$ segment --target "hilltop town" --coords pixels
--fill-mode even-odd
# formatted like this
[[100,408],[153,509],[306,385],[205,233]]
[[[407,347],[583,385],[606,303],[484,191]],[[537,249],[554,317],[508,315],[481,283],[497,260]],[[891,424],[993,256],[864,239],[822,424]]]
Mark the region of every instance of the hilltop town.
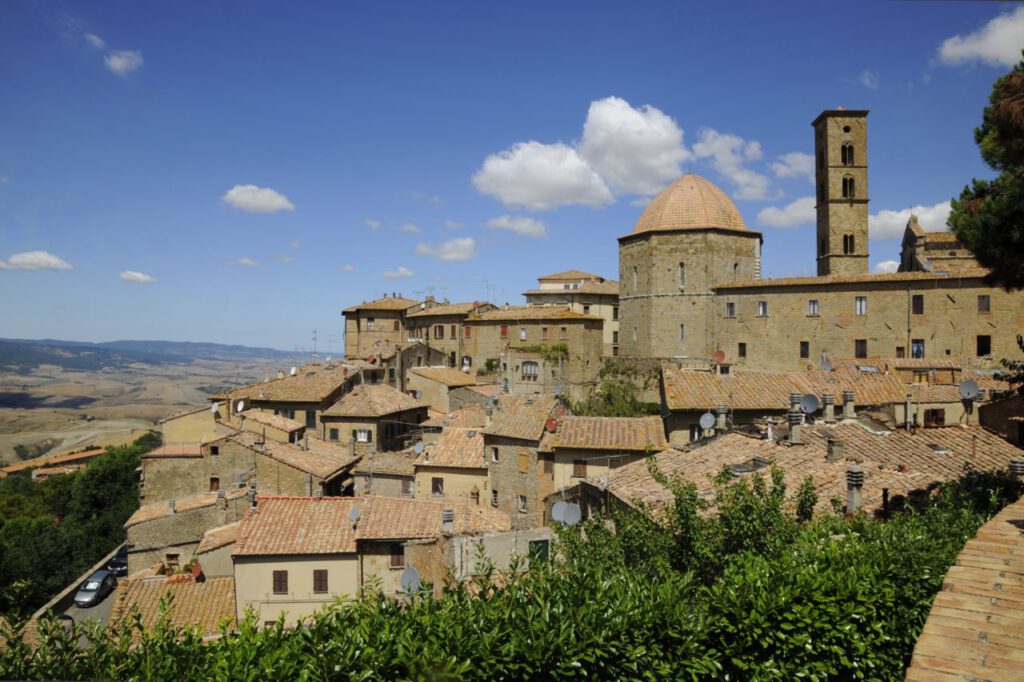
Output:
[[[374,590],[399,600],[422,585],[470,580],[481,552],[499,573],[523,570],[551,555],[554,529],[627,510],[658,521],[675,502],[672,481],[691,483],[712,514],[716,503],[714,478],[724,470],[738,480],[779,470],[791,504],[803,481],[813,493],[814,509],[882,519],[927,499],[936,484],[955,480],[967,469],[1024,473],[1022,398],[998,373],[1000,359],[1021,357],[1015,340],[1024,316],[1024,294],[988,284],[986,268],[949,232],[925,232],[913,217],[906,226],[897,273],[869,274],[867,110],[829,109],[813,120],[817,190],[816,277],[761,278],[762,234],[748,226],[724,190],[690,172],[663,188],[619,239],[619,271],[614,279],[588,272],[586,264],[566,261],[567,269],[524,284],[524,305],[408,298],[392,291],[373,301],[343,301],[344,357],[281,369],[272,378],[212,395],[208,403],[161,419],[162,445],[141,455],[138,510],[126,521],[127,576],[113,592],[110,623],[136,612],[148,628],[158,622],[162,599],[172,594],[171,621],[216,638],[224,623],[236,628],[252,612],[261,626],[301,624],[326,606]],[[639,416],[600,414],[583,406],[613,385],[630,385]],[[4,471],[13,476],[30,469],[41,479],[86,466],[103,452],[91,451],[33,467],[23,463]]]

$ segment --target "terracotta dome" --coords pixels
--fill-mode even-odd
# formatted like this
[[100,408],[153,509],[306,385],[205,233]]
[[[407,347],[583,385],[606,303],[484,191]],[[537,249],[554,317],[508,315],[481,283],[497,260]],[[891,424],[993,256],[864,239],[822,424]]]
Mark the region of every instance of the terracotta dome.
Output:
[[686,229],[721,228],[733,230],[748,230],[747,226],[737,208],[725,193],[713,183],[698,175],[688,173],[671,183],[650,201],[635,225],[631,234]]

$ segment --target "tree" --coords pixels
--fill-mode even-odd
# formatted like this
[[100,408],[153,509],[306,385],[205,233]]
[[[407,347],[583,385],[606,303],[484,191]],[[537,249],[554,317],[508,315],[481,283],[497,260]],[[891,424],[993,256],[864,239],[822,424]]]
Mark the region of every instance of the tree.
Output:
[[[1003,367],[1006,371],[1000,372],[996,374],[996,378],[1002,380],[1009,382],[1015,389],[1019,393],[1024,394],[1024,361],[1004,358],[1000,362]],[[1017,346],[1024,355],[1024,335],[1017,335]]]
[[992,181],[974,179],[971,187],[965,187],[959,198],[953,200],[949,223],[958,239],[972,250],[981,264],[991,269],[990,279],[1008,290],[1024,288],[1024,261],[1019,257],[1024,251],[1024,59],[1013,70],[995,81],[981,124],[974,132],[975,140],[986,163],[1000,174]]

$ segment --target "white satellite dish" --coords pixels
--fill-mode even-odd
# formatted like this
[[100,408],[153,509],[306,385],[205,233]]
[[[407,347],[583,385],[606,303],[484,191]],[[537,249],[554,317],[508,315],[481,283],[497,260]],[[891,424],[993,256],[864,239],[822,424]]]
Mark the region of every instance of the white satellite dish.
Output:
[[582,518],[582,514],[580,506],[574,503],[568,503],[566,507],[563,523],[568,526],[572,526],[578,524]]
[[978,384],[973,380],[965,380],[959,384],[959,392],[961,397],[966,400],[972,400],[980,394],[981,390]]
[[566,510],[569,504],[564,501],[559,501],[554,504],[551,511],[551,520],[558,522],[564,522]]
[[289,372],[290,376],[296,376],[298,371],[297,367],[292,366]]
[[423,441],[417,441],[414,446],[414,451],[417,455],[422,453],[425,447]]
[[420,574],[415,568],[410,566],[403,571],[400,577],[400,585],[403,591],[407,593],[412,593],[419,589],[421,582]]
[[812,414],[818,410],[819,406],[819,401],[816,395],[810,394],[805,394],[800,401],[800,409],[805,414]]
[[236,403],[236,412],[240,413],[244,410],[245,406],[245,404],[244,400],[238,400]]
[[326,363],[330,363],[332,359],[332,357],[331,355],[327,355],[325,361]]
[[597,485],[598,489],[603,492],[608,488],[609,478],[607,474],[603,474],[598,478]]
[[709,411],[701,415],[699,419],[699,424],[702,429],[706,430],[710,429],[714,427],[716,422],[715,416]]
[[356,523],[360,516],[360,512],[359,508],[354,506],[349,513],[348,517],[353,524]]
[[420,399],[422,396],[422,391],[420,390],[416,390],[415,393],[415,397],[416,399]]

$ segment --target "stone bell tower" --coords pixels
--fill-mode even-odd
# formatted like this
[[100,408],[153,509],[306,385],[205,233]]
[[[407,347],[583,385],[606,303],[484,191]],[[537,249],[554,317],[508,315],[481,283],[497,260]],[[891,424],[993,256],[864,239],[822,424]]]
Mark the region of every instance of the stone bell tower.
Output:
[[830,275],[864,274],[868,272],[868,203],[866,110],[847,110],[840,108],[823,112],[811,123],[815,130],[816,205],[817,211],[817,272],[819,276]]

